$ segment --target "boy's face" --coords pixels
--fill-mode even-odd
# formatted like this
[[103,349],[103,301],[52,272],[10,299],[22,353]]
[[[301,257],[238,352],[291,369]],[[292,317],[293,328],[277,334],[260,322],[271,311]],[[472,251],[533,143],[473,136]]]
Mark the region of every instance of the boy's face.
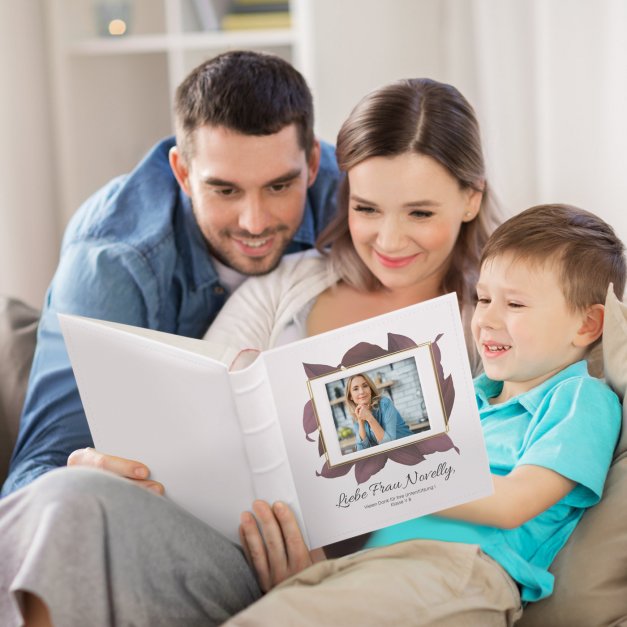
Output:
[[491,379],[505,382],[501,400],[526,392],[552,376],[560,370],[583,357],[584,349],[574,343],[578,331],[585,321],[585,313],[576,313],[568,308],[555,268],[550,264],[536,266],[507,254],[487,260],[482,267],[477,287],[478,301],[472,320],[473,337],[481,356],[486,374]]

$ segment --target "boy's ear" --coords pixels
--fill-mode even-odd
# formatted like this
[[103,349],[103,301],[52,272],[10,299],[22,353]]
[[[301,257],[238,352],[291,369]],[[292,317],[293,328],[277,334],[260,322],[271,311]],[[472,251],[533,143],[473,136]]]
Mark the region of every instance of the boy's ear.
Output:
[[574,345],[581,348],[585,348],[594,342],[602,335],[604,318],[604,305],[600,304],[595,304],[588,307],[584,313],[584,320],[573,341]]

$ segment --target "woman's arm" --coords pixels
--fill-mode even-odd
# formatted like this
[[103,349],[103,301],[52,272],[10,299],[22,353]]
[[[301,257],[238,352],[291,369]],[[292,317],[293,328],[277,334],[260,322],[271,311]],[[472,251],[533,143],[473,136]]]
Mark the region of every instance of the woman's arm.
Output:
[[490,496],[440,511],[437,515],[483,525],[506,529],[510,529],[518,527],[552,506],[563,498],[576,486],[575,482],[547,468],[533,465],[521,465],[505,476],[492,475],[495,492]]
[[285,256],[274,271],[266,275],[249,278],[230,296],[216,319],[210,326],[204,338],[209,341],[221,346],[233,347],[239,350],[246,348],[264,350],[274,347],[277,339],[283,329],[304,306],[328,287],[337,281],[337,276],[332,272],[326,259],[316,255],[311,251]]
[[390,399],[383,397],[380,401],[381,422],[385,433],[384,441],[394,441],[397,437],[397,428],[399,424],[404,422],[400,414]]
[[356,450],[363,450],[370,447],[370,442],[366,433],[364,421],[356,418],[353,424],[353,429],[355,434],[356,440]]
[[358,430],[359,438],[363,441],[367,441],[367,435],[365,425],[363,418],[360,419],[360,415],[357,411],[357,418]]

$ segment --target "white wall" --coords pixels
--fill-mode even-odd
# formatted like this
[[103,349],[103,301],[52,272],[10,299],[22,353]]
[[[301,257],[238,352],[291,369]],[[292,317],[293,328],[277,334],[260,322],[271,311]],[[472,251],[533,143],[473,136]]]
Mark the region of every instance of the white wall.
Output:
[[55,266],[59,242],[55,183],[53,175],[53,154],[49,89],[46,65],[47,50],[41,0],[0,0],[0,83],[2,90],[0,101],[0,137],[2,141],[0,152],[0,293],[19,297],[39,307]]
[[322,138],[333,142],[342,123],[361,96],[383,84],[400,78],[426,76],[437,78],[443,74],[444,48],[440,32],[443,10],[439,0],[394,0],[383,2],[379,0],[312,0],[306,29],[310,31],[312,53],[304,68],[313,90],[317,117],[316,130]]
[[[475,106],[482,126],[489,178],[509,214],[539,202],[570,202],[601,214],[627,242],[627,178],[623,168],[627,128],[627,6],[626,0],[339,0],[295,0],[299,9],[304,40],[302,66],[313,88],[317,115],[316,129],[320,136],[333,142],[341,124],[359,98],[375,87],[402,77],[427,76],[455,84]],[[59,202],[61,182],[55,180],[57,155],[66,156],[70,147],[53,139],[47,65],[50,54],[41,10],[48,0],[0,0],[0,136],[4,141],[0,165],[0,290],[39,305],[56,263],[61,228],[79,202]],[[148,118],[133,103],[133,89],[124,89],[120,106],[128,105],[128,123],[122,134],[107,133],[124,154],[119,172],[140,158],[150,142],[132,135]],[[91,164],[102,140],[85,142],[77,153],[81,166],[71,170],[94,188],[104,173]],[[75,110],[88,116],[90,108],[68,93],[73,108],[63,106],[61,113]],[[98,83],[99,60],[86,61],[86,74]],[[155,96],[167,88],[160,74],[152,82]],[[161,127],[169,123],[166,109],[160,112]]]
[[323,138],[333,141],[343,120],[360,97],[377,86],[403,77],[427,76],[456,85],[474,106],[482,127],[489,177],[508,216],[538,202],[568,202],[590,210],[608,220],[627,243],[627,178],[623,167],[627,128],[627,2],[622,0],[407,0],[312,0],[308,16],[314,53],[307,58],[305,66],[314,87],[318,131]]

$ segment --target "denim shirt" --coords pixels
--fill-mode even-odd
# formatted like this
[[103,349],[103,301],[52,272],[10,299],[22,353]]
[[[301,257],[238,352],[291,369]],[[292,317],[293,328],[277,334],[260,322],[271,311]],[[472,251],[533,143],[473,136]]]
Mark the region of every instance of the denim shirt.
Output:
[[[47,293],[38,330],[38,339],[16,445],[2,495],[12,492],[47,471],[66,464],[70,452],[93,444],[57,319],[58,312],[86,316],[129,324],[196,338],[202,336],[226,300],[228,294],[220,282],[201,232],[194,218],[190,202],[177,183],[170,168],[168,154],[175,141],[171,136],[157,144],[130,174],[116,178],[89,198],[70,221],[63,240],[59,265]],[[335,198],[339,175],[333,147],[321,142],[321,162],[317,180],[308,190],[304,218],[287,252],[295,252],[312,247],[317,234],[328,222],[335,211]]]

